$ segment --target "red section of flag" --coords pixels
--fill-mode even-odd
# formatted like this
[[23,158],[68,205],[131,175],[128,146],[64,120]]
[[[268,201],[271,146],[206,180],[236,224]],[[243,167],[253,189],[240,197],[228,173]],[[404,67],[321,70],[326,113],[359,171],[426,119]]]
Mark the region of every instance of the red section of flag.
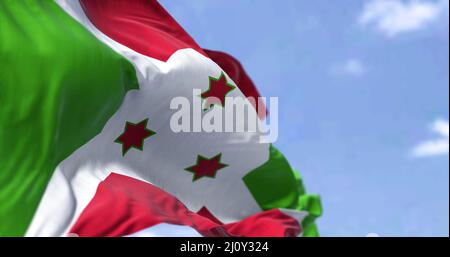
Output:
[[194,49],[200,53],[206,55],[203,51],[189,35],[184,30],[165,10],[157,1],[153,0],[80,0],[81,5],[90,21],[103,33],[114,40],[144,55],[163,61],[167,61],[172,54],[178,50],[188,48]]
[[202,207],[197,213],[198,214],[209,219],[214,222],[221,225],[224,224],[214,216],[206,207]]
[[258,98],[260,95],[256,87],[248,75],[239,61],[230,55],[226,53],[204,49],[205,53],[226,72],[229,77],[235,82],[243,94],[247,97],[251,97],[256,101],[252,103],[256,109],[256,110],[260,110],[261,113],[257,113],[260,119],[264,119],[266,116],[266,108],[263,102],[258,102]]
[[191,212],[181,202],[171,195],[151,184],[126,176],[113,173],[100,183],[94,197],[83,211],[75,224],[70,231],[70,234],[76,234],[80,236],[122,236],[129,235],[161,223],[190,226],[205,236],[229,236],[266,237],[297,236],[301,231],[300,225],[296,219],[276,209],[256,214],[238,222],[223,225],[216,220],[208,217],[210,213],[206,208],[198,213]]
[[263,120],[266,116],[266,109],[264,103],[259,103],[258,98],[260,94],[240,63],[233,57],[225,53],[211,50],[201,49],[198,45],[189,35],[167,12],[157,1],[153,0],[80,0],[81,5],[85,13],[91,22],[104,34],[121,44],[126,46],[135,51],[147,56],[163,61],[167,61],[172,54],[178,50],[182,49],[191,48],[210,58],[215,62],[229,75],[246,97],[250,97],[254,98],[256,102],[252,103],[258,111],[257,105],[261,110],[259,117]]

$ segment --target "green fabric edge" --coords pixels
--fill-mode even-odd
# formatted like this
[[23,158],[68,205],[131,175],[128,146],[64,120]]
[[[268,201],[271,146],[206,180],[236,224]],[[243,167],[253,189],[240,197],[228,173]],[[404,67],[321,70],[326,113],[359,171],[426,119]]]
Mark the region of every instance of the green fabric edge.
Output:
[[306,194],[306,189],[304,185],[303,180],[301,176],[297,171],[293,169],[292,171],[296,179],[298,186],[299,193],[298,202],[294,209],[308,212],[308,216],[304,219],[302,223],[303,230],[303,236],[308,237],[317,237],[320,235],[318,231],[317,225],[315,224],[315,220],[322,215],[323,209],[322,210],[321,200],[319,195],[311,194]]
[[[48,183],[57,165],[84,144],[100,133],[109,118],[118,110],[127,92],[139,88],[135,70],[131,63],[97,39],[80,24],[66,13],[53,1],[0,1],[0,58],[4,66],[0,72],[0,103],[0,139],[4,139],[1,133],[4,128],[10,128],[14,132],[26,130],[23,137],[7,136],[8,139],[21,138],[20,142],[13,147],[5,142],[0,149],[0,236],[23,236],[28,228]],[[114,76],[101,76],[97,69],[114,66],[110,71]],[[74,72],[85,67],[93,67],[90,77]],[[68,53],[78,62],[62,62]],[[35,134],[41,134],[39,142],[29,140]],[[20,98],[16,99],[19,93],[30,89]],[[95,117],[88,120],[83,114],[89,114]],[[83,100],[83,108],[78,108],[79,100]],[[89,90],[89,96],[83,95],[84,90]],[[67,110],[75,110],[76,114],[71,113]],[[90,55],[84,55],[84,51],[88,51]],[[34,75],[39,79],[33,81]],[[71,51],[65,51],[70,46]],[[21,83],[27,80],[31,83]]]
[[323,211],[320,196],[312,194],[307,194],[301,175],[291,167],[289,163],[281,152],[271,144],[269,148],[269,158],[267,162],[245,175],[243,180],[251,193],[263,211],[278,208],[282,208],[308,212],[308,216],[302,221],[303,236],[308,237],[316,237],[320,235],[317,227],[315,223],[316,219],[321,216]]

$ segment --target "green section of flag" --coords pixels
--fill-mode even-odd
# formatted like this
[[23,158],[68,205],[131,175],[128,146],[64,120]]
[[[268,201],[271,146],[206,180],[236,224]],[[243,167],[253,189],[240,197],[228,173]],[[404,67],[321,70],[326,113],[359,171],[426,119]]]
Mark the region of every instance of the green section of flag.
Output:
[[24,235],[51,176],[56,166],[78,148],[98,134],[106,122],[119,107],[127,90],[137,88],[137,81],[134,68],[129,62],[101,43],[52,1],[22,0],[1,0],[0,5],[0,196],[0,236],[20,236]]
[[274,147],[271,144],[270,149],[269,160],[261,166],[248,173],[243,179],[256,201],[263,210],[268,210],[276,208],[283,208],[307,211],[309,214],[302,223],[303,231],[304,236],[318,236],[317,228],[314,222],[316,218],[321,215],[322,209],[319,196],[315,195],[307,195],[302,180],[298,172],[292,169],[285,157]]

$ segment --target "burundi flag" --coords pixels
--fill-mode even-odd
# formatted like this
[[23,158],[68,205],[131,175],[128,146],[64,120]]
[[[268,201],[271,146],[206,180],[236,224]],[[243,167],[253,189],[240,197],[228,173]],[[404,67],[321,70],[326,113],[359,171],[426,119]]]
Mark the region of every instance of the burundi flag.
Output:
[[[179,97],[204,101],[203,113],[226,107],[222,104],[225,97],[259,97],[258,92],[238,61],[224,53],[202,49],[155,0],[2,0],[0,7],[0,236],[120,236],[137,235],[145,229],[150,235],[167,236],[172,231],[191,231],[203,236],[316,236],[317,230],[313,220],[322,213],[318,196],[306,194],[301,178],[284,157],[272,144],[259,142],[259,132],[239,132],[225,133],[172,131],[170,124],[174,111],[169,107],[172,99]],[[253,104],[251,112],[258,113],[257,122],[265,122],[264,104]],[[193,89],[199,89],[201,94],[193,95]]]

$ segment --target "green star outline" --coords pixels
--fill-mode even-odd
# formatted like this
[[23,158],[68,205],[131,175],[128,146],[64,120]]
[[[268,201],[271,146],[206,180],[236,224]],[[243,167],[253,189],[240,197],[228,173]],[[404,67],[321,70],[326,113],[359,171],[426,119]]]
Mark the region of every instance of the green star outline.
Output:
[[[216,78],[208,75],[209,81],[208,89],[204,92],[203,92],[199,95],[198,96],[203,100],[207,99],[201,95],[211,90],[211,80],[218,81],[223,77],[224,77],[226,81],[226,85],[231,88],[225,95],[224,98],[234,90],[236,89],[236,86],[233,85],[229,83],[224,71],[221,71],[220,77]],[[221,103],[221,105],[217,104],[218,103],[213,103],[209,108],[205,108],[204,111],[205,111],[212,108],[214,106],[218,106],[223,108],[225,107],[225,103]],[[225,100],[227,99],[223,99]]]
[[[143,151],[143,148],[145,139],[146,139],[158,133],[147,128],[147,123],[148,125],[149,118],[147,118],[137,123],[133,123],[127,120],[124,129],[124,130],[122,133],[114,142],[122,145],[122,156],[126,156],[125,155],[129,150],[133,148],[138,150]],[[141,123],[144,122],[144,130],[150,134],[141,139],[141,147],[137,147],[133,145],[129,148],[126,151],[124,142],[122,142],[118,139],[126,132],[128,126],[133,125],[137,126],[137,125]]]

